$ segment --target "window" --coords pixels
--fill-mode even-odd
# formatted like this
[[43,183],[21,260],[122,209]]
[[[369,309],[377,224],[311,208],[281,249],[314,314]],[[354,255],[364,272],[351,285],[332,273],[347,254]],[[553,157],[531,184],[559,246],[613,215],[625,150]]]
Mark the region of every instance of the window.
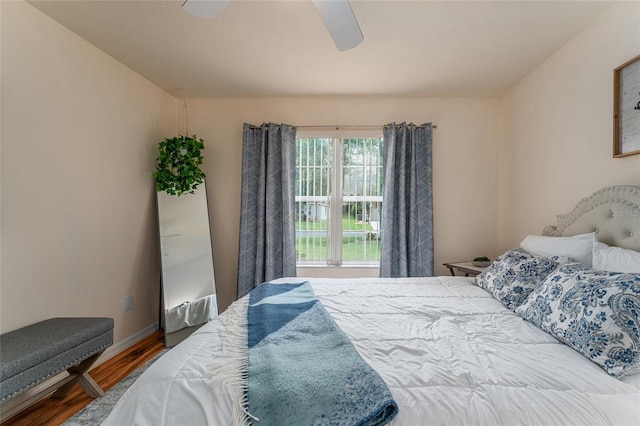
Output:
[[382,133],[329,135],[325,133],[315,135],[298,132],[296,157],[296,253],[298,265],[330,265],[334,266],[349,265],[378,266],[380,257],[380,231],[382,199]]

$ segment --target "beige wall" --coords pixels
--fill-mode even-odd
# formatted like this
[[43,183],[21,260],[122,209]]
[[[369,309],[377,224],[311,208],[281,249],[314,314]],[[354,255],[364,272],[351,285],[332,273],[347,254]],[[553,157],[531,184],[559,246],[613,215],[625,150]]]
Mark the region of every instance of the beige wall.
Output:
[[[176,131],[178,101],[24,2],[0,2],[2,10],[2,240],[0,330],[4,332],[44,319],[57,316],[106,316],[115,318],[115,340],[121,340],[153,324],[158,320],[159,266],[157,227],[154,192],[151,178],[157,141]],[[124,313],[123,298],[129,294],[134,296],[134,309]]]
[[555,224],[555,215],[568,212],[582,198],[605,186],[615,184],[629,184],[640,185],[640,155],[612,159],[613,69],[640,54],[640,2],[620,2],[558,51],[503,96],[503,114],[499,152],[498,219],[498,249],[502,251],[516,245],[526,234],[539,233],[545,225]]
[[189,107],[193,131],[205,140],[205,168],[210,208],[216,281],[222,309],[235,299],[237,272],[242,142],[242,126],[244,122],[256,124],[269,121],[297,125],[341,124],[380,125],[394,121],[405,121],[419,123],[430,121],[438,125],[433,138],[435,251],[436,274],[446,274],[442,262],[468,259],[473,256],[495,254],[496,216],[496,188],[497,176],[496,149],[498,134],[499,100],[491,99],[346,97],[340,98],[190,100]]

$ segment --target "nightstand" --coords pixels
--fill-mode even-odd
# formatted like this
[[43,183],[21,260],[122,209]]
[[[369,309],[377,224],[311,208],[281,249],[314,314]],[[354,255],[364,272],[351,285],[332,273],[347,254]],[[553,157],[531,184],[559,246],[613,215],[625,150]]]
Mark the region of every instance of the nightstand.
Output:
[[456,276],[456,271],[462,273],[467,277],[472,276],[472,277],[477,275],[484,271],[487,267],[479,267],[474,265],[469,260],[465,262],[456,262],[444,263],[443,265],[448,268],[452,276]]

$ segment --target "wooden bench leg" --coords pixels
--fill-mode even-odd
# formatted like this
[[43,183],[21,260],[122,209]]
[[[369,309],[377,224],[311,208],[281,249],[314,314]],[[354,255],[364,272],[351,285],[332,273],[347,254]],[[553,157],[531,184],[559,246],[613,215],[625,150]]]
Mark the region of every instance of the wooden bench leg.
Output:
[[70,375],[71,380],[64,384],[56,390],[50,398],[62,399],[66,395],[76,382],[83,388],[90,397],[95,398],[105,396],[104,392],[96,382],[89,376],[88,371],[95,362],[104,351],[103,351],[86,359],[76,366],[72,367],[67,370]]
[[105,395],[105,394],[98,384],[89,376],[88,371],[102,353],[103,351],[85,360],[76,366],[68,369],[69,375],[56,381],[45,388],[30,396],[26,399],[16,398],[11,399],[0,404],[0,421],[5,421],[44,397],[45,396],[55,390],[51,397],[59,399],[64,397],[76,381],[93,399]]
[[79,376],[77,380],[80,385],[90,397],[95,398],[105,396],[105,392],[101,388],[92,378],[88,373],[85,373]]

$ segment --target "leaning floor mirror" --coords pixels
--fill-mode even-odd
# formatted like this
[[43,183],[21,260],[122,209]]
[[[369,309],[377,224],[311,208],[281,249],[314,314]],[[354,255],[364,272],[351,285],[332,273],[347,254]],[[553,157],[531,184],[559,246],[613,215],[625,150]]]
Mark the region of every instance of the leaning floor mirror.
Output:
[[179,196],[170,195],[163,191],[157,193],[157,201],[160,237],[164,315],[165,343],[167,347],[173,347],[218,314],[207,199],[205,183],[201,182],[193,193],[185,193]]

